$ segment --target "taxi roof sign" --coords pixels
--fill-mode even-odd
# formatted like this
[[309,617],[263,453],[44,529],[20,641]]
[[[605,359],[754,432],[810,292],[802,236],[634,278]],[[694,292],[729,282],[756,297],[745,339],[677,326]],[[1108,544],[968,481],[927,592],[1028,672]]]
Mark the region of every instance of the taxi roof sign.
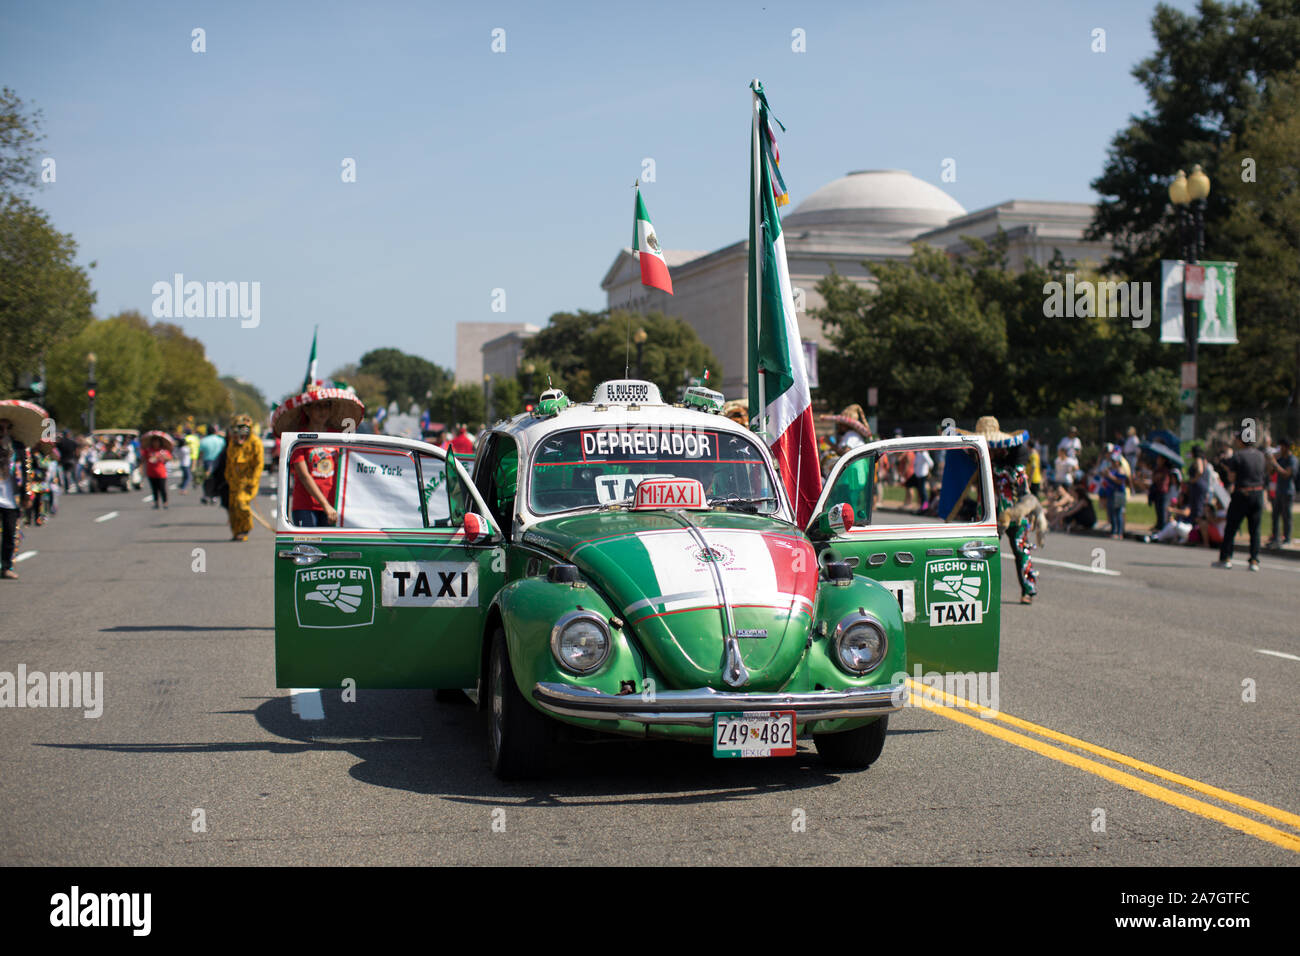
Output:
[[652,383],[640,380],[625,379],[607,381],[598,385],[594,391],[592,400],[594,404],[607,405],[623,404],[650,405],[662,405],[663,403],[658,387]]
[[671,508],[693,509],[706,510],[708,506],[702,483],[696,478],[666,477],[644,479],[637,484],[633,510],[645,510]]

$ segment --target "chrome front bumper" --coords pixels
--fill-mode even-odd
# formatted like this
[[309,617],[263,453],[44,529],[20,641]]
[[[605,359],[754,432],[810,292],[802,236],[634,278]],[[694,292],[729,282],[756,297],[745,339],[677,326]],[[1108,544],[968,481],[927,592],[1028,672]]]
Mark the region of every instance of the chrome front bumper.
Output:
[[640,694],[614,695],[591,689],[554,682],[538,682],[533,689],[533,697],[543,709],[555,715],[599,720],[620,720],[649,725],[681,725],[711,727],[715,713],[723,712],[780,710],[795,712],[798,722],[879,716],[898,711],[905,705],[908,693],[906,684],[893,684],[859,690],[798,693],[771,692],[755,693],[725,692],[707,688],[656,692],[649,701]]

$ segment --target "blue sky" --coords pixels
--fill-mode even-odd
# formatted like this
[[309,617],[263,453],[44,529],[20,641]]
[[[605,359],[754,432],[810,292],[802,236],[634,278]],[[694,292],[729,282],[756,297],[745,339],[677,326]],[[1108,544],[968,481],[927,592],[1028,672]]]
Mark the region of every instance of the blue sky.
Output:
[[[633,183],[649,157],[657,175],[642,191],[666,247],[709,250],[742,238],[747,229],[749,80],[760,76],[787,131],[780,140],[783,172],[795,206],[817,188],[853,169],[902,168],[945,189],[970,211],[1010,198],[1089,201],[1110,140],[1129,115],[1148,108],[1130,68],[1153,50],[1150,3],[1112,2],[601,3],[528,4],[4,2],[0,4],[0,81],[45,111],[45,155],[56,159],[57,180],[34,196],[90,263],[101,317],[130,307],[150,315],[153,284],[183,272],[187,280],[261,282],[261,317],[256,329],[229,318],[179,319],[222,372],[249,379],[274,400],[300,383],[313,325],[319,323],[322,375],[376,347],[395,346],[452,367],[456,321],[544,321],[555,311],[605,305],[599,281],[632,232]],[[356,160],[357,182],[341,182],[343,159]],[[940,182],[945,158],[956,159],[957,181]],[[191,52],[193,28],[205,30],[206,53]],[[506,290],[506,312],[492,312],[493,289]],[[1105,29],[1106,52],[1092,53],[1094,28]],[[496,28],[505,30],[505,53],[491,52]],[[804,30],[806,52],[792,51],[795,29]]]

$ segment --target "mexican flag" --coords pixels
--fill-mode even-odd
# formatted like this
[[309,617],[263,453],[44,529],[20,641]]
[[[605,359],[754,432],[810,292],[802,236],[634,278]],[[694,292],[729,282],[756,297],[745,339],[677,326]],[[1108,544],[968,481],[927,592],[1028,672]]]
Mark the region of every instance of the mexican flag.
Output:
[[767,101],[761,84],[756,79],[751,86],[753,93],[748,281],[748,372],[751,427],[766,440],[777,462],[799,525],[804,525],[811,517],[822,486],[808,381],[777,204],[788,197],[777,166],[778,156]]
[[642,284],[673,294],[672,284],[667,265],[644,203],[641,197],[638,183],[634,216],[634,234],[632,248],[640,263]]
[[316,380],[317,374],[317,341],[318,325],[313,334],[313,339],[306,373],[302,387],[300,392],[306,392]]

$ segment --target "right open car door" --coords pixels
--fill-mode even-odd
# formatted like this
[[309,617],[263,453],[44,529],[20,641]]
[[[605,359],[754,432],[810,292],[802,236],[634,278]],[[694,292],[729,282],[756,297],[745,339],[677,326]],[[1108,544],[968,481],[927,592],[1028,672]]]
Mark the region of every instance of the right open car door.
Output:
[[[906,632],[908,672],[919,665],[923,672],[956,673],[997,671],[999,647],[1001,571],[990,454],[982,435],[892,439],[855,448],[839,460],[826,481],[808,530],[818,547],[819,559],[857,559],[855,573],[871,578],[893,591],[902,611]],[[850,505],[854,515],[853,525],[828,528],[821,518],[836,504]],[[919,499],[911,509],[904,509],[904,496],[911,488]]]

